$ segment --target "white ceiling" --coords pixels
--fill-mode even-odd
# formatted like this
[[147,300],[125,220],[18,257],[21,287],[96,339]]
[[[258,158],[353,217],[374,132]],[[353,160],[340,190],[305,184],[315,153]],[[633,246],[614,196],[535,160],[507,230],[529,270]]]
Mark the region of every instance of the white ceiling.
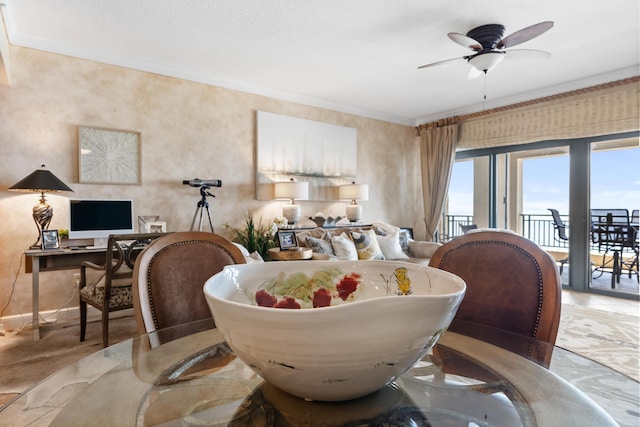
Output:
[[[638,75],[640,64],[640,13],[638,0],[502,0],[171,0],[0,0],[11,44],[23,46],[273,97],[412,126],[457,114],[463,114]],[[506,26],[505,36],[530,25],[547,20],[556,22],[552,30],[516,47],[549,51],[550,59],[526,61],[504,61],[484,78],[467,80],[468,65],[463,59],[436,67],[418,70],[419,65],[469,54],[469,50],[449,40],[447,32],[463,33],[482,24],[497,23]]]

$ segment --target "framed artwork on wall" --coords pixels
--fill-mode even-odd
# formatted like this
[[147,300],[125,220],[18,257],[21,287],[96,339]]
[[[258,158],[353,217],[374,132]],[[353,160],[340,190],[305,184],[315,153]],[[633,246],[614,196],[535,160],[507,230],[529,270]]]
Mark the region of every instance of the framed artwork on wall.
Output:
[[141,184],[140,132],[90,127],[79,127],[78,131],[79,145],[79,183],[107,184]]
[[320,201],[335,201],[337,197],[335,193],[337,186],[354,181],[357,173],[357,129],[349,127],[266,112],[257,111],[256,152],[256,200],[272,200],[274,196],[274,183],[290,181],[309,182],[309,200]]

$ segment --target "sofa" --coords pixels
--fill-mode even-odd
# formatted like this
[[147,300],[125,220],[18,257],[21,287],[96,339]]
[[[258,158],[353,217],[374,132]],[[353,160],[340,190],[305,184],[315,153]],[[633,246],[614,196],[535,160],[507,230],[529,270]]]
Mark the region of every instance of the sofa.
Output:
[[338,223],[333,227],[318,227],[306,229],[295,230],[299,246],[313,249],[312,259],[317,260],[392,260],[416,263],[427,266],[432,253],[441,245],[439,243],[414,240],[410,229],[406,229],[380,222],[375,222],[370,225],[364,226],[342,224]]

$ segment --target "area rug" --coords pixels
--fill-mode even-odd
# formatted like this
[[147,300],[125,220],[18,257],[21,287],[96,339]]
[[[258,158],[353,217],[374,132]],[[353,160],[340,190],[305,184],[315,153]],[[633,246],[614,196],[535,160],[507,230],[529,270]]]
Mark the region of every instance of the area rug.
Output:
[[640,317],[631,316],[613,312],[599,310],[566,304],[562,305],[561,321],[556,345],[574,352],[614,369],[640,382]]

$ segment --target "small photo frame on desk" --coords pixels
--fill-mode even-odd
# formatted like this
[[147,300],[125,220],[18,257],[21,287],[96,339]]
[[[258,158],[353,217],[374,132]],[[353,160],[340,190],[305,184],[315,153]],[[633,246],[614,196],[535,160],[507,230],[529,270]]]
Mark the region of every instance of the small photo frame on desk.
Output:
[[138,216],[138,232],[141,233],[146,233],[147,228],[146,224],[150,222],[158,222],[160,217],[159,215],[145,215],[143,216]]
[[166,231],[166,222],[146,222],[145,225],[145,232],[148,233],[165,233]]
[[41,248],[44,250],[60,249],[60,245],[59,236],[58,230],[42,230],[42,243]]
[[294,231],[284,231],[280,230],[277,234],[278,234],[278,238],[280,250],[284,251],[287,250],[298,250],[298,243],[296,235]]

